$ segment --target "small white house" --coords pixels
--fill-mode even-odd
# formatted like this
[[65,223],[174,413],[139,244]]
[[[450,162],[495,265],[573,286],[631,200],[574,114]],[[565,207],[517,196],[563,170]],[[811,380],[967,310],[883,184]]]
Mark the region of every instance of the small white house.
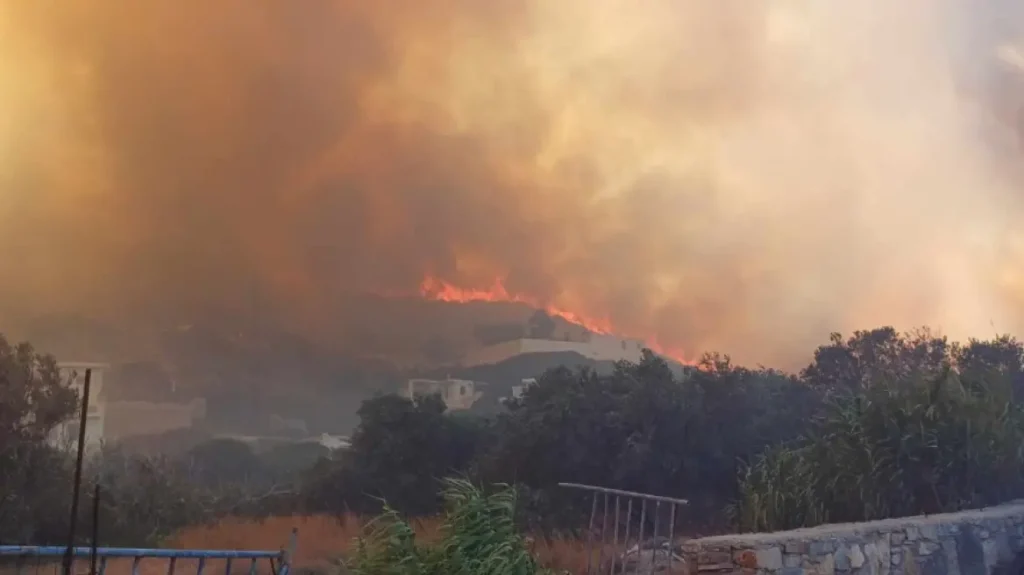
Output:
[[482,397],[482,392],[477,390],[477,386],[482,384],[473,381],[448,378],[444,380],[418,379],[410,379],[400,393],[403,396],[411,399],[418,396],[437,394],[441,396],[449,410],[455,411],[470,409],[474,403]]
[[332,451],[344,450],[350,448],[351,446],[350,438],[346,436],[340,436],[322,433],[318,441],[319,444]]
[[515,399],[521,399],[526,390],[531,386],[536,384],[536,378],[525,378],[521,380],[521,384],[512,386],[511,391],[511,397],[505,397],[501,398],[502,403]]
[[86,421],[85,438],[86,449],[94,449],[101,445],[105,434],[106,406],[101,394],[103,390],[104,376],[109,369],[109,364],[86,362],[63,362],[58,364],[62,381],[78,393],[79,401],[73,417],[55,428],[51,433],[51,443],[58,447],[76,448],[80,425],[81,403],[83,399],[84,385],[87,371],[91,369],[90,389]]

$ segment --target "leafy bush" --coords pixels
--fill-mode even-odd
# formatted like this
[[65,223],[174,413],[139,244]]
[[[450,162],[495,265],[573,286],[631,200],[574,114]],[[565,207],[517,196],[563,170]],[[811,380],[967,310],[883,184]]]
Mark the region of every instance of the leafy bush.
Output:
[[443,497],[446,505],[446,513],[440,541],[427,544],[417,543],[413,528],[391,508],[369,524],[367,535],[357,541],[356,552],[347,565],[352,573],[360,575],[534,575],[544,572],[529,551],[525,540],[515,529],[514,520],[516,501],[515,490],[506,487],[487,495],[467,480],[447,479],[444,483]]
[[797,446],[773,448],[748,469],[741,481],[741,498],[734,511],[739,527],[745,530],[778,530],[829,522],[844,522],[952,511],[1002,502],[1020,495],[1024,489],[1024,411],[1012,401],[1013,389],[999,382],[966,381],[951,369],[929,381],[881,381],[868,384],[861,392],[832,396],[825,413],[806,440]]
[[[192,480],[183,464],[166,457],[153,457],[128,454],[118,449],[105,448],[91,458],[84,477],[91,478],[83,488],[83,514],[91,508],[90,494],[97,481],[100,486],[100,534],[105,544],[142,546],[157,544],[165,538],[184,527],[209,521],[221,513],[225,502],[217,493]],[[90,521],[83,521],[83,525],[90,525]]]
[[386,395],[365,400],[359,411],[361,423],[353,435],[351,446],[338,460],[322,460],[308,476],[303,489],[308,507],[312,511],[340,514],[350,511],[361,513],[379,513],[381,500],[385,500],[401,513],[422,516],[438,513],[443,506],[441,477],[465,473],[474,462],[483,430],[475,421],[447,413],[443,399],[435,395],[418,397],[412,400],[394,395]]

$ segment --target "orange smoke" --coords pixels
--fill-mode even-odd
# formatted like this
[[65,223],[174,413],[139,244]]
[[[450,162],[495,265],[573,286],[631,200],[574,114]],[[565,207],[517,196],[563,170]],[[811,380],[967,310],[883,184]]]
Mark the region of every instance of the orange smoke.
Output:
[[[597,330],[637,337],[676,356],[719,350],[744,362],[798,367],[829,333],[891,324],[904,329],[927,324],[958,338],[1024,328],[1024,261],[1019,153],[988,112],[996,45],[989,22],[1022,22],[993,3],[865,0],[828,2],[688,0],[458,0],[371,2],[352,0],[0,0],[0,321],[16,312],[116,316],[168,326],[220,315],[253,319],[340,347],[360,341],[382,312],[364,307],[360,294],[425,292],[429,297],[516,300]],[[380,328],[382,343],[401,338]]]

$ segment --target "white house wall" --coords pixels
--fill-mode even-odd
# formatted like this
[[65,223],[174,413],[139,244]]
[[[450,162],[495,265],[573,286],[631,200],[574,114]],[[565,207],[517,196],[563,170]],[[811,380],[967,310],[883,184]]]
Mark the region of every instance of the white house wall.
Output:
[[594,361],[615,361],[624,360],[636,362],[641,359],[643,346],[642,342],[606,335],[593,335],[590,342],[582,342],[536,339],[521,339],[487,347],[467,356],[463,363],[468,366],[491,364],[497,363],[518,355],[529,353],[544,353],[575,352]]

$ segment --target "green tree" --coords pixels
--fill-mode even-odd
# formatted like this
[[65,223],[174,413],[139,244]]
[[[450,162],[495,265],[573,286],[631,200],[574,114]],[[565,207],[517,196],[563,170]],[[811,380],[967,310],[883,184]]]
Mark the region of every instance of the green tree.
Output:
[[[219,515],[233,512],[238,506],[238,498],[230,499],[198,481],[190,474],[186,462],[161,456],[151,457],[127,453],[120,449],[106,447],[89,460],[86,477],[99,482],[101,488],[100,509],[102,537],[113,544],[129,546],[152,546],[181,529],[213,519]],[[89,505],[82,505],[83,525],[88,525]],[[91,491],[92,484],[82,486],[85,493]]]
[[338,512],[350,509],[361,512],[380,510],[380,500],[385,499],[399,512],[415,515],[437,513],[441,505],[439,481],[446,476],[467,472],[475,459],[482,428],[476,420],[445,414],[446,407],[439,396],[423,396],[412,400],[394,395],[383,395],[365,401],[359,411],[360,422],[351,439],[351,446],[336,461],[326,462],[318,468],[306,486],[306,492],[312,506]]
[[77,394],[62,381],[55,357],[39,353],[28,343],[12,345],[0,334],[0,452],[28,443],[44,441],[57,425],[66,421],[74,415],[78,399]]
[[839,332],[831,334],[829,344],[819,347],[814,353],[813,362],[801,372],[801,377],[813,386],[834,391],[851,392],[879,382],[897,383],[933,378],[941,374],[950,364],[950,345],[946,338],[937,336],[926,329],[921,329],[902,335],[890,326],[866,331],[858,331],[846,340]]
[[[736,517],[740,527],[749,530],[777,530],[830,522],[844,522],[950,511],[1002,502],[1024,493],[1024,462],[1019,448],[1024,440],[1024,411],[1013,400],[1011,387],[1005,378],[984,379],[988,369],[972,373],[970,382],[962,378],[944,359],[931,358],[931,368],[902,371],[904,378],[894,379],[890,356],[877,356],[883,366],[860,365],[873,379],[861,379],[858,391],[833,396],[806,440],[792,447],[779,446],[770,450],[744,474]],[[948,365],[940,375],[926,377],[922,375],[944,363]],[[964,365],[973,370],[975,356],[967,352]],[[976,351],[989,348],[977,342],[968,347]]]
[[257,456],[249,445],[233,439],[213,439],[196,445],[188,452],[187,456],[194,478],[208,485],[218,485],[232,483],[263,482],[266,478],[267,472],[260,457]]
[[1013,393],[1014,399],[1018,402],[1024,401],[1024,345],[1014,337],[1007,335],[1002,335],[987,341],[972,339],[965,345],[954,345],[951,352],[954,364],[965,382],[977,382],[982,381],[1001,386],[1009,386]]
[[0,539],[14,543],[55,541],[66,517],[67,510],[65,493],[70,482],[70,470],[67,457],[45,443],[53,429],[73,416],[76,410],[77,394],[62,382],[56,361],[52,356],[38,353],[29,343],[13,344],[0,335]]
[[536,515],[545,515],[554,524],[571,523],[586,506],[564,491],[555,490],[558,482],[574,482],[686,498],[692,502],[686,515],[707,522],[723,522],[722,505],[736,494],[739,465],[760,453],[769,442],[795,440],[817,405],[816,394],[808,385],[771,370],[752,371],[732,366],[727,357],[708,356],[694,375],[682,381],[676,379],[664,361],[648,351],[639,363],[619,363],[613,373],[605,377],[588,370],[573,371],[563,368],[549,371],[500,417],[496,426],[495,443],[481,466],[487,480],[521,483],[532,491],[527,501]]

